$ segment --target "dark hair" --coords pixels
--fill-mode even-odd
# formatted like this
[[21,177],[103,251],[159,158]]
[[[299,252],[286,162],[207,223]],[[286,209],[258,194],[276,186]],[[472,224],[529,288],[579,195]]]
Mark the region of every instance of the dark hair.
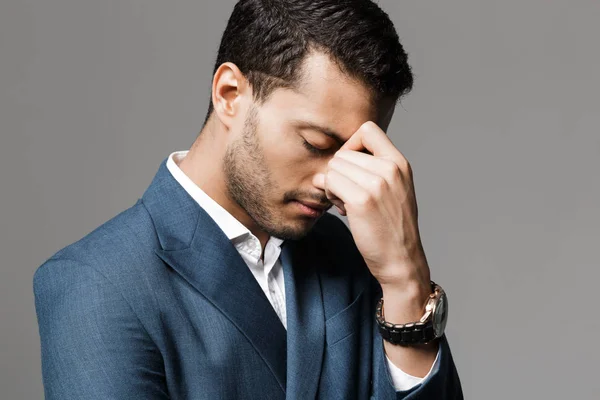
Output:
[[[404,50],[389,16],[370,0],[241,0],[236,3],[223,34],[212,76],[223,62],[233,62],[248,80],[253,90],[253,97],[259,104],[265,101],[276,87],[295,88],[302,81],[302,62],[311,49],[324,52],[348,75],[365,83],[372,90],[374,102],[387,97],[398,99],[412,89],[413,76]],[[212,101],[209,101],[209,107],[204,123],[205,125],[213,110]]]

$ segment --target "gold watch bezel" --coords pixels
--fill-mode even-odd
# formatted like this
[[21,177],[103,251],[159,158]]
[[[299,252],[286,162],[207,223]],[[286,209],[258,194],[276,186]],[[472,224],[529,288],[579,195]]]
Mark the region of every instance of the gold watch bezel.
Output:
[[443,288],[437,284],[436,285],[433,281],[432,284],[434,287],[434,291],[430,294],[426,300],[424,305],[425,313],[421,318],[419,322],[427,322],[435,313],[436,308],[439,301],[444,292]]

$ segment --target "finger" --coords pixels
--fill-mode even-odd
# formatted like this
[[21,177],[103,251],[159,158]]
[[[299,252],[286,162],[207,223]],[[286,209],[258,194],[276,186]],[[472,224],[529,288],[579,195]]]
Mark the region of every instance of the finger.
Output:
[[395,161],[402,162],[401,158],[405,158],[402,154],[394,145],[384,131],[373,122],[371,121],[367,121],[350,137],[338,151],[345,150],[349,150],[360,151],[364,149],[370,152],[373,156],[385,158]]
[[318,188],[326,192],[326,196],[331,203],[336,206],[341,215],[346,215],[346,212],[343,201],[335,196],[334,194],[327,190],[326,179],[326,175],[322,173],[317,173],[313,179],[313,184]]
[[371,193],[376,193],[381,190],[381,186],[385,178],[384,178],[376,172],[372,172],[344,159],[337,157],[333,157],[328,164],[330,171],[334,170],[349,179],[356,184],[367,190]]
[[344,175],[335,170],[332,169],[328,171],[326,178],[326,193],[328,197],[333,196],[341,200],[344,204],[344,208],[347,212],[347,205],[352,204],[356,202],[361,203],[365,201],[368,197],[368,192],[363,188]]
[[345,207],[343,201],[338,198],[332,194],[330,192],[329,194],[328,199],[336,208],[340,214],[345,215],[346,215],[346,212]]
[[388,183],[392,184],[399,176],[400,169],[396,163],[390,160],[372,156],[360,152],[347,150],[339,150],[331,160],[338,158],[348,161],[372,173],[382,176]]

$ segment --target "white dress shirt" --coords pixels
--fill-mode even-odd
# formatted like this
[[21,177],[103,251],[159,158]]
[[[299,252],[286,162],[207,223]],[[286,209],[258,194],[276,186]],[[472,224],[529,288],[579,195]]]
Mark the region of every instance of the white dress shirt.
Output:
[[[262,251],[260,241],[241,223],[220,205],[210,197],[186,175],[179,167],[179,163],[186,155],[188,151],[179,151],[171,153],[167,161],[167,167],[173,176],[186,191],[207,213],[217,224],[236,248],[267,297],[285,328],[287,329],[286,302],[283,270],[279,258],[283,240],[272,236],[267,241],[265,249],[264,260],[260,258]],[[439,361],[439,350],[436,359],[429,372],[425,378],[418,378],[406,373],[394,365],[386,355],[387,363],[394,386],[397,391],[408,390],[421,382],[428,376]]]

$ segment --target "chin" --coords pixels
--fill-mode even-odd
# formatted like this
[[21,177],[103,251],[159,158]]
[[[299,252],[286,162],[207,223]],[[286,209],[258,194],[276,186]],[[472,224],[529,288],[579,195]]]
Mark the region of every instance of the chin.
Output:
[[310,219],[300,218],[302,219],[297,219],[293,222],[289,223],[284,226],[271,227],[271,229],[264,229],[269,235],[277,237],[286,240],[298,240],[304,238],[311,231],[314,226],[317,219]]

